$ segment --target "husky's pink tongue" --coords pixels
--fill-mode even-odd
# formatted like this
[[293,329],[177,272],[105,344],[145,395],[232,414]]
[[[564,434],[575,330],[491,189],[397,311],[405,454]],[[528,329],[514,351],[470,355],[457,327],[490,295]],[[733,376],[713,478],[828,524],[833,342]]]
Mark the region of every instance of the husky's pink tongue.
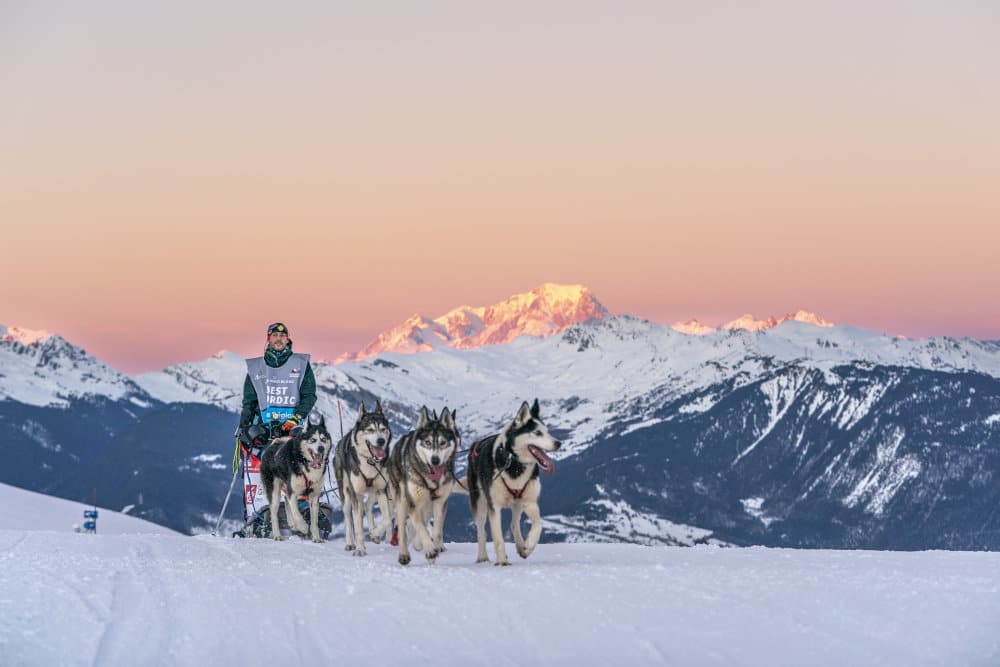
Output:
[[439,481],[443,475],[445,470],[445,465],[440,465],[438,466],[430,466],[430,471],[428,477],[433,481]]
[[313,453],[312,458],[310,463],[310,467],[314,469],[318,469],[322,467],[324,459],[322,453]]
[[554,463],[548,455],[541,449],[533,445],[529,445],[528,448],[533,457],[534,457],[543,473],[552,474],[554,471]]
[[385,448],[376,446],[370,446],[370,451],[373,457],[377,461],[381,461],[385,460],[386,456]]

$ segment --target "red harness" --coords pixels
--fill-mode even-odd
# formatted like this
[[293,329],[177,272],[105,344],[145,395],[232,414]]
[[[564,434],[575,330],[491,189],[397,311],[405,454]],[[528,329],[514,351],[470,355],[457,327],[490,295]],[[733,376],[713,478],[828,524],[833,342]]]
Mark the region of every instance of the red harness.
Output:
[[532,481],[532,477],[529,476],[529,478],[521,489],[517,490],[513,489],[509,486],[501,475],[500,478],[505,487],[512,496],[516,499],[520,499],[525,491],[528,484]]

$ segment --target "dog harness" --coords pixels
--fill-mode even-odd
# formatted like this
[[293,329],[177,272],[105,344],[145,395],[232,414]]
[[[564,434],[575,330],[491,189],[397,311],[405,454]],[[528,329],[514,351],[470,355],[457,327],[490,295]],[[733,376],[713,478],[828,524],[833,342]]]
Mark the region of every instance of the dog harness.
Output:
[[[502,476],[502,469],[498,476],[506,489],[514,499],[521,499],[529,483],[532,481],[533,477],[530,477],[520,489],[514,489],[510,487]],[[478,450],[480,445],[487,440],[492,438],[487,438],[482,440],[475,442],[472,447],[470,458],[470,467],[471,467],[478,455]]]
[[509,493],[516,499],[520,499],[523,495],[525,491],[528,484],[532,481],[533,477],[529,476],[529,478],[522,488],[518,490],[512,489],[506,482],[502,476],[500,476],[500,479]]
[[366,477],[363,472],[362,473],[359,468],[358,473],[365,481],[368,488],[372,487],[374,481],[378,475],[374,476],[371,478]]
[[[528,484],[533,480],[531,476],[520,489],[512,489],[506,482],[502,476],[503,470],[501,470],[497,476],[514,499],[518,499],[522,498]],[[474,443],[471,449],[470,460],[470,469],[473,465],[479,453],[478,450],[480,445],[489,440],[495,440],[495,436],[480,440]]]
[[[359,460],[358,474],[366,481],[366,487],[371,488],[376,477],[380,477],[384,480],[388,489],[389,483],[383,474],[380,468],[381,461],[375,458],[371,451],[371,446],[369,442],[367,445],[369,453],[369,457],[367,457],[366,462],[376,469],[376,475],[369,479],[363,473],[360,468],[360,462]],[[355,459],[357,458],[355,454]]]

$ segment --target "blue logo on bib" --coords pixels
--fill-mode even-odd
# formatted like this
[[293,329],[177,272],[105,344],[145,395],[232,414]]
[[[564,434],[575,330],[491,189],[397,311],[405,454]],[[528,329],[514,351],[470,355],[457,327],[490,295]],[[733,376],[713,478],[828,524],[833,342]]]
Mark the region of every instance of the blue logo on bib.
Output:
[[263,420],[265,423],[272,422],[283,422],[289,418],[294,414],[294,407],[278,406],[269,406],[262,414]]

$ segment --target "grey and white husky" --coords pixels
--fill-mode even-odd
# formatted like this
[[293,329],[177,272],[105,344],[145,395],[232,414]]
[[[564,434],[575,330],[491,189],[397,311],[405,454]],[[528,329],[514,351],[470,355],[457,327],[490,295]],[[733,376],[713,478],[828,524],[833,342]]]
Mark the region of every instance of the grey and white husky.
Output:
[[275,439],[264,451],[261,458],[261,478],[269,504],[272,532],[274,540],[282,540],[278,514],[282,490],[286,497],[285,507],[290,526],[296,531],[305,534],[307,530],[307,525],[298,508],[297,499],[304,494],[308,496],[310,518],[308,532],[313,542],[324,542],[319,532],[319,500],[327,468],[331,437],[327,430],[324,418],[318,412],[311,412],[304,425],[295,428],[290,436]]
[[[362,556],[366,554],[363,519],[367,516],[367,525],[373,542],[378,544],[383,536],[387,538],[391,533],[392,525],[387,464],[389,447],[392,436],[390,426],[378,400],[373,411],[369,413],[362,401],[356,424],[337,444],[334,459],[334,474],[345,519],[346,550],[354,550],[355,555]],[[382,518],[376,528],[373,519],[373,506],[377,500]]]
[[[486,547],[485,522],[488,514],[496,558],[496,565],[510,565],[505,550],[501,520],[501,509],[512,508],[512,530],[518,554],[526,559],[538,544],[542,529],[538,500],[541,490],[540,471],[551,474],[554,470],[554,464],[547,453],[560,449],[562,443],[550,435],[540,416],[537,398],[531,407],[524,402],[513,419],[497,434],[479,440],[472,445],[468,453],[468,487],[471,509],[477,530],[478,551],[477,562],[488,562]],[[532,523],[526,541],[522,535],[520,522],[522,513],[526,514]]]
[[[445,407],[439,419],[435,411],[432,417],[425,406],[421,410],[416,428],[401,437],[391,453],[389,469],[396,509],[396,519],[399,543],[399,563],[406,566],[411,560],[408,544],[407,521],[411,522],[428,562],[433,563],[439,553],[443,551],[443,529],[448,500],[455,481],[454,471],[455,455],[460,447],[461,439],[455,424],[455,414]],[[428,529],[428,519],[433,519],[433,527]]]

